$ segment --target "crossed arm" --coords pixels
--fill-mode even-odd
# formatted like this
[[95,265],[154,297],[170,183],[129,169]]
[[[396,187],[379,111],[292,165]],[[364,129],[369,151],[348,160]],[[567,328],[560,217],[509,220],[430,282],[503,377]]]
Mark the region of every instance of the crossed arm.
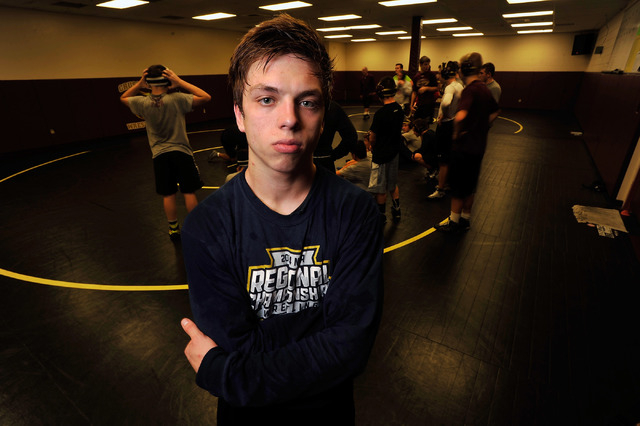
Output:
[[365,365],[376,334],[381,311],[382,295],[381,261],[382,255],[382,237],[376,225],[378,218],[372,215],[362,220],[362,231],[351,237],[335,263],[328,291],[319,306],[291,314],[275,315],[258,322],[248,303],[245,287],[233,283],[230,276],[216,272],[216,277],[211,277],[211,271],[220,271],[215,256],[191,264],[190,250],[201,252],[207,248],[190,240],[195,236],[183,235],[183,247],[189,273],[190,293],[194,314],[202,331],[191,320],[183,319],[181,324],[191,339],[184,352],[196,373],[198,385],[232,404],[242,406],[256,406],[289,400],[304,395],[310,395],[336,386],[359,372]]

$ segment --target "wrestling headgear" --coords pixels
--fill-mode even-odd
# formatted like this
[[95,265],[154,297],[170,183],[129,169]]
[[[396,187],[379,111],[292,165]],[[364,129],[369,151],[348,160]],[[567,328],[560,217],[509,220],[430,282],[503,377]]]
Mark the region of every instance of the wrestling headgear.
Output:
[[376,88],[377,95],[382,99],[386,97],[390,97],[394,96],[397,90],[395,81],[392,77],[386,76],[381,79],[378,84]]
[[147,73],[145,80],[149,86],[170,86],[171,82],[163,75],[163,71],[166,70],[166,67],[162,65],[153,65],[148,68]]

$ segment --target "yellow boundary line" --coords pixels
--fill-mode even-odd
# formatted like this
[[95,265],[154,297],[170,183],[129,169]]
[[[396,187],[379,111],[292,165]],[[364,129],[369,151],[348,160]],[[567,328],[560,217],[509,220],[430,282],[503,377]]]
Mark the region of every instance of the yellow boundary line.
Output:
[[89,151],[86,151],[82,152],[63,157],[44,163],[24,170],[19,172],[0,180],[0,184],[1,183],[14,177],[27,172],[46,165],[50,164],[66,159],[80,155],[85,154],[91,152]]
[[[51,286],[88,290],[113,291],[158,291],[181,290],[188,290],[188,284],[170,285],[113,285],[82,283],[78,283],[55,280],[31,276],[17,273],[0,268],[0,275],[22,281]],[[437,230],[433,227],[422,233],[392,246],[383,249],[383,253],[387,253],[413,243],[427,236]],[[91,152],[89,151],[84,151],[78,153],[56,159],[24,170],[7,177],[0,180],[0,184],[14,177],[27,172],[52,163]],[[499,116],[497,117],[512,122],[518,125],[519,129],[513,133],[518,133],[523,130],[523,126],[516,121]],[[200,152],[218,148],[220,147],[214,147],[193,152]],[[203,187],[203,189],[219,189],[219,187]],[[211,130],[213,131],[191,132],[196,133],[210,132],[219,130]]]
[[523,126],[519,123],[513,120],[500,116],[496,117],[513,123],[519,126],[519,128],[518,130],[513,133],[516,134],[522,131],[523,130]]
[[92,290],[115,291],[154,291],[177,290],[185,290],[189,288],[186,284],[178,285],[110,285],[100,284],[78,283],[48,279],[21,274],[10,271],[4,269],[0,269],[0,275],[22,281],[51,286],[79,289]]
[[436,231],[435,227],[432,227],[424,232],[406,240],[392,246],[387,247],[383,251],[383,253],[387,253],[394,250],[401,248],[427,236]]

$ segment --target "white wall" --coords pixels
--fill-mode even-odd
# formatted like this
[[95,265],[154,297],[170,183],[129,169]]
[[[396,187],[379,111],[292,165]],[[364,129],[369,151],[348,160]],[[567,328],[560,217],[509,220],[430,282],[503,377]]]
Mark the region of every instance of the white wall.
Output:
[[603,50],[602,54],[593,54],[586,71],[591,72],[611,71],[615,69],[624,70],[631,54],[632,56],[640,46],[637,42],[640,38],[639,32],[640,22],[640,1],[637,0],[629,5],[601,28],[597,37],[596,46],[602,46]]
[[[153,63],[162,63],[170,67],[180,75],[227,74],[229,57],[243,33],[164,24],[155,24],[32,11],[26,9],[0,8],[0,80],[126,77],[138,75],[147,66]],[[634,42],[617,36],[623,20],[622,14],[606,25],[599,34],[598,45],[605,45],[604,55],[571,55],[574,33],[560,33],[498,37],[479,37],[423,40],[420,54],[430,56],[434,65],[444,61],[457,60],[464,54],[473,51],[481,52],[485,61],[494,62],[498,71],[579,71],[624,68],[624,63],[618,64],[629,53],[613,55],[614,49],[629,49],[628,43]],[[392,70],[395,62],[402,62],[408,70],[410,41],[394,41],[390,42],[358,43],[327,42],[329,54],[335,59],[337,71],[359,71],[364,66],[375,71]],[[640,2],[635,2],[636,7],[640,8]]]
[[[574,37],[573,33],[552,33],[548,34],[493,37],[477,37],[423,40],[421,47],[421,56],[426,55],[431,59],[433,69],[439,63],[451,60],[458,61],[464,54],[475,51],[481,53],[485,62],[493,62],[498,71],[585,71],[589,61],[589,55],[571,55]],[[405,70],[409,68],[410,41],[350,43],[347,49],[346,69],[350,71],[360,70],[365,65],[371,70],[388,70],[392,71],[396,62],[403,62]]]
[[7,80],[90,78],[123,77],[140,75],[147,66],[159,62],[172,69],[179,75],[226,74],[233,50],[243,33],[209,30],[192,27],[156,24],[30,11],[24,9],[0,8],[0,80]]

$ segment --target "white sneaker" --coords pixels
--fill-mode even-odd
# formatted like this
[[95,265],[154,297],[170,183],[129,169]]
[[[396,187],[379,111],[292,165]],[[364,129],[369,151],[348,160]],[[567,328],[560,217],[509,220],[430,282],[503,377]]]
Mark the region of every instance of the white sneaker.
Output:
[[436,199],[443,198],[445,195],[445,191],[438,188],[436,188],[436,189],[433,193],[428,196],[429,199]]

